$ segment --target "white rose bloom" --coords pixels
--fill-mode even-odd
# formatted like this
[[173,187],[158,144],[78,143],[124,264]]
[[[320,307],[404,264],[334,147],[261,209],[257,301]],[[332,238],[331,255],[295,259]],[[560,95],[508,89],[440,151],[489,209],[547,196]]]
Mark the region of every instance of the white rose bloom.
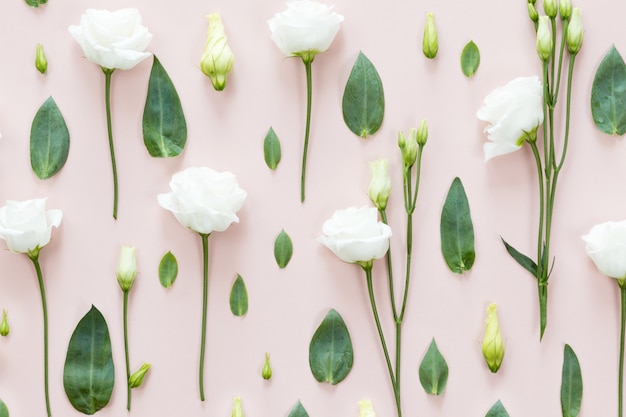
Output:
[[619,279],[626,279],[626,220],[618,222],[611,221],[600,224],[594,226],[587,235],[581,237],[586,243],[586,252],[590,256],[601,273],[612,278]]
[[0,238],[6,241],[7,246],[12,252],[19,253],[28,253],[42,248],[48,244],[51,238],[51,229],[60,225],[62,218],[62,211],[57,209],[45,211],[46,198],[29,200],[20,202],[16,201],[7,201],[6,205],[0,208]]

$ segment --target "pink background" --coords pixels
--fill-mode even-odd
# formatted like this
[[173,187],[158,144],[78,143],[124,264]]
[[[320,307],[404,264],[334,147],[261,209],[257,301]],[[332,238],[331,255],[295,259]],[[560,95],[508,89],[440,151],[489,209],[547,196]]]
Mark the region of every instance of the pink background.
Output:
[[[534,254],[538,211],[536,171],[529,148],[483,163],[484,123],[474,117],[486,93],[516,77],[540,73],[540,64],[535,52],[534,32],[524,1],[335,0],[335,10],[346,18],[330,50],[316,58],[313,67],[313,114],[306,203],[299,203],[299,171],[306,101],[304,66],[296,59],[285,59],[271,40],[266,21],[286,7],[284,1],[189,1],[53,0],[40,9],[30,9],[20,0],[0,3],[0,200],[48,197],[48,207],[64,210],[63,222],[41,255],[49,303],[51,408],[54,416],[78,416],[63,391],[62,374],[68,341],[77,322],[94,304],[108,320],[116,368],[116,383],[112,400],[99,416],[126,415],[121,291],[114,276],[121,244],[136,245],[140,272],[130,296],[129,324],[131,367],[135,370],[144,360],[154,365],[142,388],[133,391],[133,416],[230,415],[233,397],[240,396],[247,416],[285,416],[299,398],[311,416],[356,416],[358,399],[371,398],[380,417],[395,415],[392,392],[371,314],[362,270],[339,260],[315,240],[324,221],[337,209],[368,204],[369,160],[388,158],[394,187],[389,212],[397,275],[403,267],[404,213],[402,208],[400,158],[395,136],[427,119],[431,134],[424,153],[421,190],[415,217],[414,269],[404,330],[402,390],[405,415],[483,416],[499,398],[512,416],[560,415],[560,385],[564,343],[570,344],[580,359],[584,384],[581,416],[614,415],[616,406],[619,329],[619,289],[611,279],[601,276],[587,256],[580,237],[597,223],[626,216],[624,140],[601,134],[593,124],[589,104],[594,71],[613,42],[622,53],[626,50],[623,21],[626,3],[604,0],[578,0],[586,29],[584,45],[577,59],[570,148],[558,190],[552,247],[557,262],[549,286],[548,328],[540,344],[535,280],[509,257],[499,240],[502,236],[524,253]],[[143,145],[141,123],[151,60],[113,75],[113,122],[120,179],[119,220],[111,218],[112,188],[104,109],[104,76],[97,66],[87,61],[67,30],[88,7],[113,9],[136,6],[154,37],[148,49],[159,57],[179,92],[190,132],[184,154],[174,159],[151,159]],[[0,252],[0,308],[8,308],[12,334],[0,340],[0,395],[14,416],[44,416],[41,304],[31,261],[5,249]],[[205,387],[208,401],[199,402],[197,372],[200,335],[202,261],[200,240],[157,204],[156,195],[167,191],[172,173],[197,164],[234,172],[248,196],[236,225],[210,238],[210,290]],[[364,141],[346,128],[341,115],[342,91],[360,49],[373,61],[385,86],[386,113],[380,132]],[[440,252],[439,218],[449,184],[459,175],[469,197],[476,235],[477,260],[472,271],[460,277],[448,271]],[[317,326],[330,307],[340,311],[350,330],[355,352],[354,367],[345,381],[335,387],[315,382],[308,367],[308,343]],[[29,159],[29,126],[39,106],[52,95],[63,113],[72,137],[67,165],[53,178],[43,182],[32,174]],[[225,91],[217,93],[198,68],[207,32],[206,13],[220,11],[236,61]],[[442,397],[427,397],[419,383],[417,368],[433,336],[451,368],[447,387]],[[491,375],[480,353],[487,307],[496,301],[507,352],[500,372]],[[244,277],[249,293],[250,309],[245,319],[233,317],[228,306],[229,291],[237,273]],[[374,267],[375,287],[388,341],[394,340],[383,261]],[[426,12],[434,12],[439,34],[439,54],[433,61],[422,57],[421,42]],[[281,140],[283,159],[275,172],[268,169],[263,160],[262,140],[271,125]],[[170,249],[179,260],[179,276],[172,289],[162,289],[157,276],[158,260]],[[285,270],[278,269],[273,257],[273,241],[283,227],[294,241],[294,256]],[[459,59],[463,46],[473,39],[481,51],[481,65],[472,80],[461,74]],[[34,67],[35,45],[42,42],[49,61],[48,74],[40,75]],[[270,352],[274,376],[269,382],[260,377],[265,352]]]

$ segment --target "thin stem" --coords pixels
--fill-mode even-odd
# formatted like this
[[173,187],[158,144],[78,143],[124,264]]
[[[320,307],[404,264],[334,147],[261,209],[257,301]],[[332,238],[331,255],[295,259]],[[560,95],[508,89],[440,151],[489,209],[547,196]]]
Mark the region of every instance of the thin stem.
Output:
[[[391,247],[387,250],[386,258],[386,262],[388,274],[388,279],[390,295],[390,298],[394,320],[394,322],[398,322],[398,316],[396,307],[395,296],[395,292],[393,278],[392,266]],[[388,225],[388,221],[385,208],[379,211],[383,223]]]
[[304,143],[301,173],[301,202],[304,202],[305,198],[305,182],[306,166],[310,127],[311,114],[312,100],[312,68],[311,66],[313,59],[306,59],[303,57],[303,62],[305,66],[306,73],[307,93],[307,105],[306,122]]
[[111,84],[111,76],[115,69],[102,68],[105,75],[105,97],[106,111],[108,135],[109,144],[112,168],[114,192],[113,214],[113,218],[117,220],[118,194],[118,184],[116,163],[112,131],[111,112],[110,96]]
[[618,281],[620,289],[621,299],[621,318],[620,345],[619,364],[618,387],[618,417],[622,417],[623,403],[623,378],[624,356],[625,333],[626,321],[626,284],[622,281]]
[[557,77],[556,86],[554,90],[553,97],[553,102],[554,106],[558,100],[560,85],[563,59],[567,34],[569,23],[569,19],[563,20],[563,27],[560,46],[559,57],[559,62],[557,72]]
[[202,240],[203,258],[203,297],[202,320],[202,328],[201,343],[199,369],[199,388],[201,401],[205,401],[204,388],[204,365],[205,347],[206,337],[207,315],[208,287],[208,239],[210,234],[200,234]]
[[130,374],[129,347],[128,338],[128,331],[127,320],[129,291],[123,291],[123,327],[124,337],[125,359],[126,371],[127,393],[127,410],[130,411],[131,409],[131,397]]
[[568,75],[566,97],[566,101],[565,128],[563,148],[561,157],[560,161],[555,170],[558,173],[561,169],[564,163],[565,158],[567,151],[569,139],[569,132],[571,112],[571,99],[572,83],[575,59],[575,55],[571,55],[569,60]]
[[28,255],[32,262],[35,268],[37,276],[40,292],[42,305],[43,315],[44,339],[44,384],[46,408],[48,417],[51,417],[51,412],[49,399],[48,376],[48,321],[47,306],[44,283],[41,269],[38,257],[38,250],[36,254]]

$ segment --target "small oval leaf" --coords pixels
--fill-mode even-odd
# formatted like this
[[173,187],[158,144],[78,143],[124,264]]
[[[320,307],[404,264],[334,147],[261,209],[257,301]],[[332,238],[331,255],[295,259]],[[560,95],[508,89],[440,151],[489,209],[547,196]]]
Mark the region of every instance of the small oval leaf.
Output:
[[107,323],[98,309],[92,306],[89,312],[80,320],[71,337],[68,348],[63,373],[63,383],[68,399],[75,409],[85,414],[91,415],[106,406],[110,400],[114,385],[114,366],[109,333]]
[[596,125],[601,131],[607,134],[612,135],[616,134],[622,136],[626,131],[626,106],[623,105],[626,101],[626,66],[620,54],[613,44],[610,49],[606,54],[600,64],[595,74],[591,93],[591,109],[593,118]]
[[351,369],[353,364],[353,349],[351,339],[346,325],[339,313],[332,308],[327,314],[320,325],[315,332],[309,346],[309,363],[312,374],[318,382],[326,382],[335,385],[342,381],[347,376]]
[[434,337],[419,367],[419,378],[422,386],[427,394],[435,395],[439,395],[444,391],[448,377],[448,367],[444,358],[438,349]]
[[290,260],[292,256],[293,252],[293,247],[291,239],[287,233],[282,229],[280,233],[275,240],[274,245],[274,253],[275,259],[278,265],[281,269],[286,267]]
[[248,310],[248,296],[246,287],[243,278],[238,273],[236,278],[231,289],[230,298],[230,307],[232,314],[238,317],[244,316]]
[[473,41],[469,41],[465,46],[462,52],[461,57],[461,66],[463,74],[468,77],[472,77],[476,72],[479,66],[480,62],[480,53],[478,47]]
[[473,265],[475,259],[474,238],[474,232],[471,218],[469,205],[464,188],[460,179],[457,176],[452,183],[442,210],[440,229],[441,237],[441,247],[444,258],[448,266],[452,272],[459,274],[470,270]]
[[562,417],[577,417],[580,411],[583,391],[583,385],[581,371],[578,359],[572,348],[566,344],[564,348],[564,360],[562,370],[561,395]]
[[158,270],[159,278],[161,284],[164,288],[168,288],[172,286],[177,276],[178,270],[178,266],[176,257],[169,250],[162,258],[159,264]]
[[267,165],[270,169],[274,170],[277,166],[281,159],[281,147],[280,142],[275,132],[271,126],[265,137],[264,142],[264,158]]
[[180,155],[185,146],[187,138],[187,127],[185,118],[178,94],[169,76],[155,55],[150,75],[146,101],[144,109],[142,126],[143,130],[144,143],[151,157],[171,157]]
[[299,399],[296,404],[292,409],[289,414],[288,417],[309,417],[308,413],[302,405]]
[[491,408],[487,413],[485,417],[509,417],[508,413],[503,405],[499,399]]
[[368,58],[360,51],[358,57],[353,67],[344,91],[342,102],[343,117],[346,124],[351,131],[358,136],[364,138],[375,133],[379,129],[382,124],[384,113],[385,102],[382,82],[376,69]]
[[9,413],[8,408],[4,402],[0,399],[0,417],[9,417]]
[[32,122],[30,136],[30,156],[32,169],[36,176],[41,179],[47,179],[59,172],[66,162],[69,151],[70,139],[69,132],[62,114],[53,98],[49,97],[42,105],[37,112]]

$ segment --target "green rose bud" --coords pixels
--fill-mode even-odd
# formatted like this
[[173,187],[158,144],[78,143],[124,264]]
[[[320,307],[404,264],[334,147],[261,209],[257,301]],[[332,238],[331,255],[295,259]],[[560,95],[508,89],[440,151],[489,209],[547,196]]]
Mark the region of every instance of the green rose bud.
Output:
[[545,14],[549,17],[552,18],[556,17],[558,10],[557,0],[544,0],[543,6]]
[[212,13],[207,16],[209,23],[206,45],[204,52],[201,58],[200,67],[203,73],[209,77],[215,90],[220,91],[224,90],[226,85],[227,77],[232,70],[234,60],[234,56],[230,48],[227,43],[227,39],[221,17],[218,13]]
[[434,13],[427,13],[422,46],[423,52],[427,58],[432,59],[437,55],[438,49],[438,36],[437,31],[434,20]]
[[233,408],[232,412],[231,417],[245,417],[242,407],[240,397],[235,397],[234,400]]
[[570,18],[572,13],[572,5],[571,0],[560,0],[559,5],[559,12],[563,20],[566,20]]
[[391,190],[391,181],[388,170],[388,161],[385,159],[379,159],[370,163],[371,178],[368,191],[369,198],[372,202],[379,210],[383,210],[386,208]]
[[418,145],[417,138],[417,129],[411,127],[408,139],[405,139],[404,132],[399,132],[398,137],[398,144],[401,150],[403,161],[405,168],[408,168],[412,167],[416,160],[417,156]]
[[548,61],[552,53],[553,47],[552,33],[550,25],[550,20],[548,16],[540,16],[539,19],[539,23],[537,31],[537,39],[536,44],[537,52],[540,58],[544,61]]
[[582,45],[584,32],[582,22],[581,13],[579,8],[575,7],[572,12],[572,15],[568,27],[566,38],[567,47],[570,54],[574,55],[578,53]]
[[538,13],[534,5],[534,4],[529,2],[528,5],[528,11],[530,19],[534,22],[537,22],[539,17]]
[[124,292],[129,291],[133,284],[137,273],[136,253],[135,247],[131,246],[122,246],[120,253],[119,264],[118,266],[117,277],[118,282],[121,288]]
[[42,44],[37,44],[36,49],[36,53],[35,66],[38,71],[43,74],[45,74],[47,70],[48,64],[46,57],[44,53],[43,46]]
[[272,369],[271,369],[269,353],[265,353],[265,360],[264,365],[262,369],[262,375],[263,379],[268,380],[272,377]]
[[130,388],[132,389],[137,388],[141,386],[145,377],[151,366],[151,363],[144,363],[139,369],[130,376],[129,380]]
[[497,307],[495,303],[493,303],[488,306],[485,334],[482,344],[482,352],[484,357],[491,372],[494,373],[498,371],[502,363],[505,351],[498,320],[497,313]]
[[419,146],[423,146],[426,144],[428,137],[428,129],[427,125],[426,120],[423,119],[420,124],[419,128],[417,130],[417,135],[416,139]]
[[8,336],[10,329],[7,316],[7,311],[5,308],[3,311],[3,316],[2,320],[0,324],[0,335],[3,336]]

